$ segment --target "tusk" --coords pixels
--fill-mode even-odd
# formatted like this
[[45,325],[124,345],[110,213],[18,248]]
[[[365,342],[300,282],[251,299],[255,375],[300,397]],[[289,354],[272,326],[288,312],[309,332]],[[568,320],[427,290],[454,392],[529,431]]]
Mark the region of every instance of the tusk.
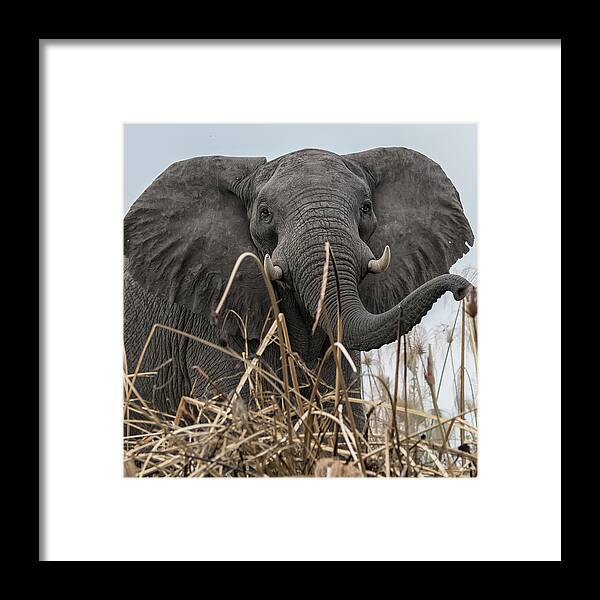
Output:
[[273,263],[269,255],[270,254],[266,254],[264,258],[264,268],[270,280],[280,280],[283,274],[282,269],[278,266],[273,265]]
[[380,259],[374,260],[369,261],[368,266],[368,272],[376,274],[386,271],[389,266],[391,259],[391,255],[390,248],[387,244]]

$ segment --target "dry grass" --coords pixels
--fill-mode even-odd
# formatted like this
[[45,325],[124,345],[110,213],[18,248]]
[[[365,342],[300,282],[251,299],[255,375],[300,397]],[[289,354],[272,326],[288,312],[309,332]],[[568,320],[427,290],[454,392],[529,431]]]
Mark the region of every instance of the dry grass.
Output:
[[[183,396],[175,414],[164,414],[153,409],[137,391],[136,379],[149,375],[139,372],[140,359],[134,373],[124,373],[125,399],[124,475],[130,477],[273,477],[288,476],[345,477],[472,477],[477,475],[476,374],[470,372],[477,356],[476,315],[476,298],[470,297],[459,304],[454,323],[437,334],[418,327],[396,344],[391,369],[382,350],[363,355],[362,395],[349,391],[342,375],[342,361],[352,361],[342,344],[334,341],[325,359],[335,361],[338,374],[334,388],[324,388],[320,372],[311,372],[290,346],[284,315],[277,311],[270,282],[264,278],[276,316],[264,337],[255,357],[238,356],[244,373],[236,379],[237,391],[227,394],[207,392],[201,397]],[[278,345],[282,368],[277,376],[263,365],[261,357],[268,344]],[[363,432],[358,430],[350,406],[355,403],[363,404],[369,418]],[[449,378],[455,398],[453,402],[440,396],[448,386],[441,385]],[[170,329],[157,324],[150,333],[145,349],[150,347],[157,329]],[[242,255],[232,273],[230,286],[242,259],[258,260],[254,255]],[[209,344],[182,332],[175,332],[201,343]],[[436,375],[436,355],[442,366]],[[217,350],[231,354],[231,350],[214,346]],[[242,400],[242,391],[250,399]]]

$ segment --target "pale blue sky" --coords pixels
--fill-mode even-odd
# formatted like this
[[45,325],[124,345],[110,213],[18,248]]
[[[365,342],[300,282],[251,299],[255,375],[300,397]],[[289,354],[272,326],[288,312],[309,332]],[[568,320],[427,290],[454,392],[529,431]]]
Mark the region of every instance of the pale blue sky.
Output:
[[[401,146],[417,150],[439,163],[459,192],[464,209],[475,235],[476,241],[470,252],[453,266],[452,272],[461,273],[477,265],[477,124],[471,124],[130,124],[124,126],[124,211],[128,209],[135,200],[162,171],[175,161],[202,155],[264,156],[269,160],[292,151],[307,148],[319,148],[343,154],[361,151],[381,146]],[[444,323],[452,323],[457,305],[447,293],[422,321],[429,330],[434,330]],[[448,389],[443,402],[446,409],[451,410],[451,378],[444,387]],[[387,363],[390,358],[389,348],[384,354]]]

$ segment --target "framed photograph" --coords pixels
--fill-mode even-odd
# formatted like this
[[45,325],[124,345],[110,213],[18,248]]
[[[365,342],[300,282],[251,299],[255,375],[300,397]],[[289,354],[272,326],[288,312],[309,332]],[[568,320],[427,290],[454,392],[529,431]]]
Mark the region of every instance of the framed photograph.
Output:
[[475,477],[477,472],[477,319],[475,242],[477,131],[476,125],[157,125],[125,125],[124,328],[125,358],[124,430],[124,466],[126,475],[137,477],[304,477],[308,476]]
[[[443,527],[462,550],[453,560],[560,560],[560,459],[560,418],[560,354],[555,352],[560,296],[541,285],[560,268],[561,40],[485,41],[302,42],[170,40],[93,41],[40,40],[42,190],[44,241],[43,393],[41,400],[41,560],[294,560],[448,560],[446,547],[409,545]],[[316,546],[311,531],[333,535],[341,544]]]

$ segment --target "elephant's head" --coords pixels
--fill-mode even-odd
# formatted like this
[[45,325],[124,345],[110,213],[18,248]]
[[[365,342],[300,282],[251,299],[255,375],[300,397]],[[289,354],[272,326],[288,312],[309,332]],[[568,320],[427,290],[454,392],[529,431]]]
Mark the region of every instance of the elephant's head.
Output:
[[[454,186],[437,164],[418,152],[402,148],[381,148],[344,156],[321,150],[301,150],[268,162],[263,158],[203,157],[175,163],[159,176],[134,204],[125,218],[125,252],[130,272],[146,289],[208,316],[219,299],[235,261],[242,252],[251,251],[264,258],[270,277],[293,293],[299,306],[314,318],[319,303],[326,240],[334,255],[341,295],[344,342],[353,349],[367,350],[395,340],[399,317],[408,331],[445,291],[451,291],[458,300],[464,296],[469,285],[462,277],[447,274],[450,266],[468,250],[474,239]],[[249,312],[249,337],[259,337],[270,304],[255,265],[247,263],[241,270],[227,305],[240,313]],[[335,324],[336,288],[331,269],[324,304],[325,315]],[[238,328],[232,321],[225,327]]]

